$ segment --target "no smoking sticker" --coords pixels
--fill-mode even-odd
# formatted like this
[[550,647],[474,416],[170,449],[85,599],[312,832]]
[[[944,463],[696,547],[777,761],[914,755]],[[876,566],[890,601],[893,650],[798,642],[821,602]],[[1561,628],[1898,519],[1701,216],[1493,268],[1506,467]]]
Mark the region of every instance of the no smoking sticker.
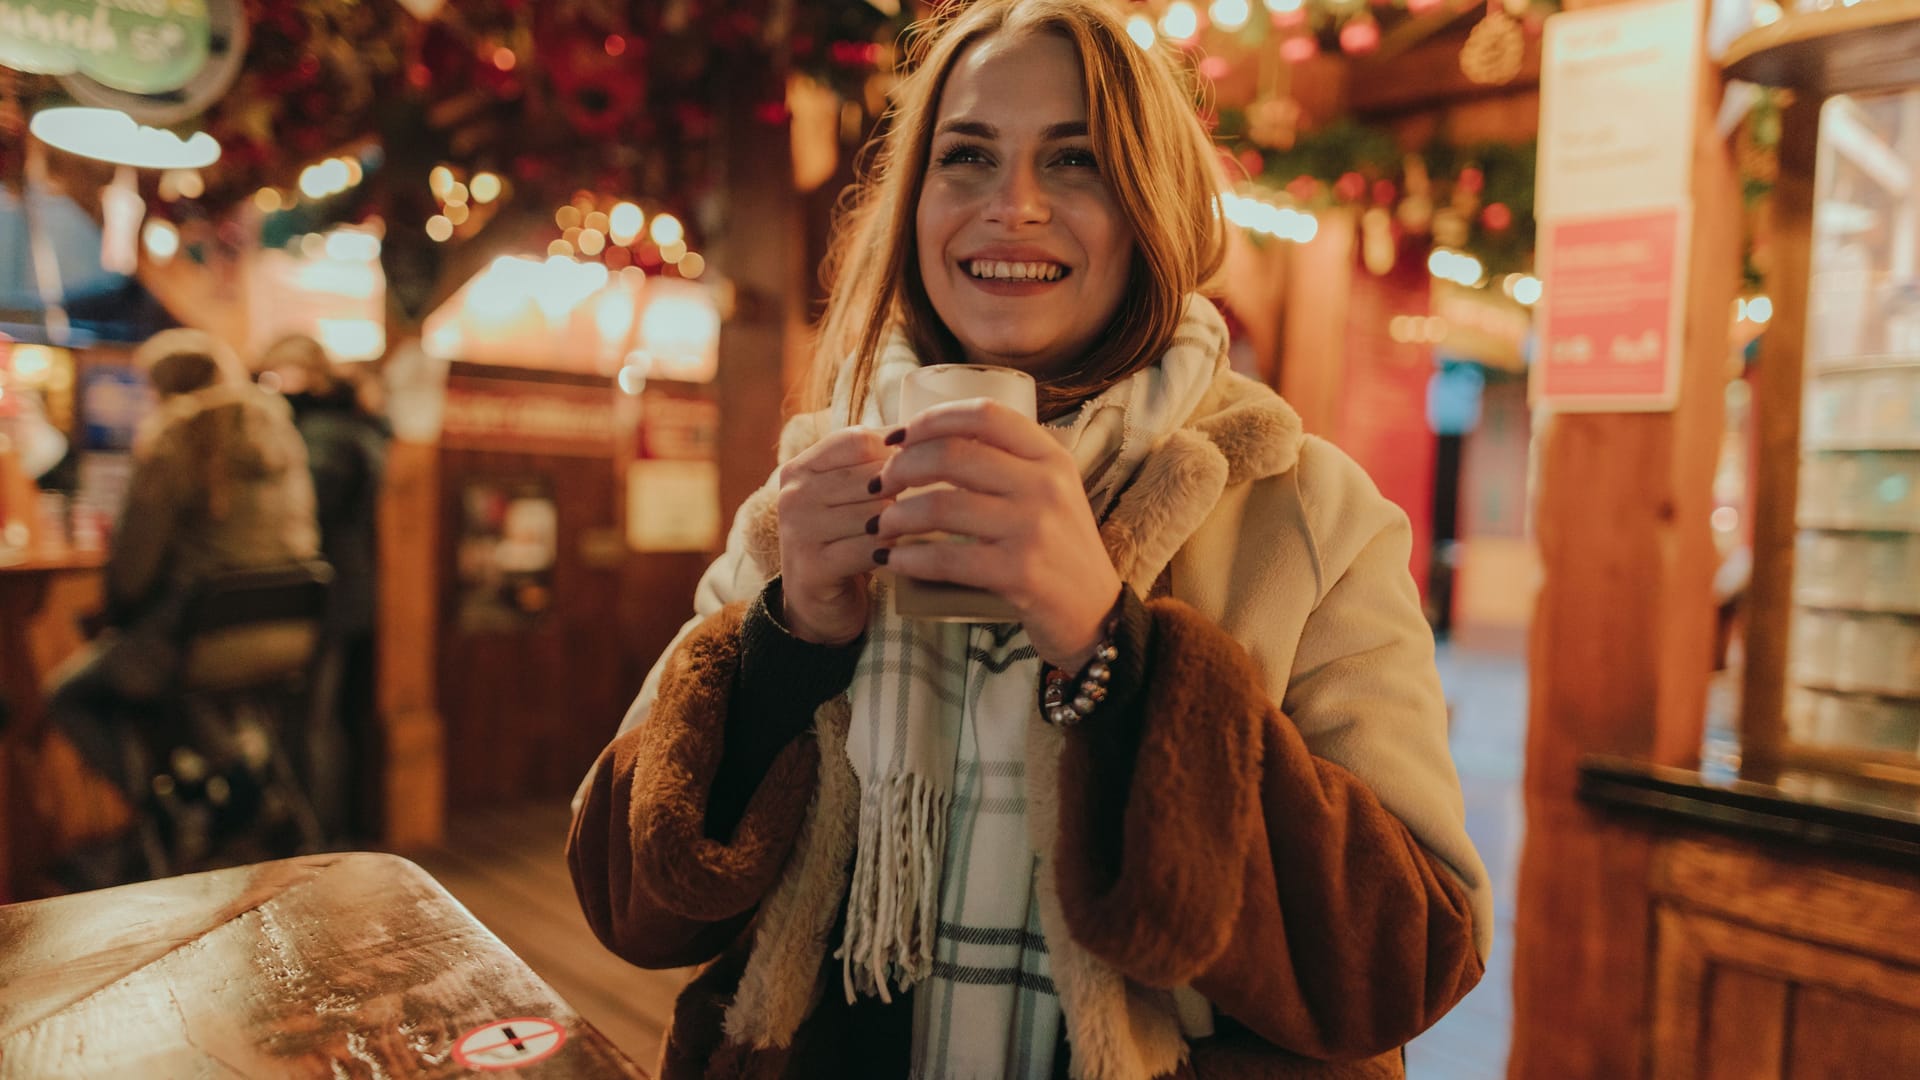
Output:
[[551,1019],[522,1017],[494,1022],[474,1029],[461,1036],[452,1050],[456,1061],[467,1068],[486,1071],[500,1071],[520,1068],[550,1058],[566,1041],[566,1030]]

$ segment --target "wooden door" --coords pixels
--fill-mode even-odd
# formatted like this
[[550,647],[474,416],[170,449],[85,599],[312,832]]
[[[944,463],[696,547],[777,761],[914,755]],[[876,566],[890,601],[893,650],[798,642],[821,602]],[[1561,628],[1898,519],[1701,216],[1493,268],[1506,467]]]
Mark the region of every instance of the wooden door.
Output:
[[[625,549],[617,471],[612,457],[464,450],[444,450],[442,457],[439,700],[446,727],[448,805],[454,807],[569,794],[612,734],[654,658],[690,612],[693,587],[707,558],[700,554],[634,555]],[[474,503],[491,499],[550,503],[554,519],[551,568],[527,570],[511,586],[524,604],[476,602],[474,576],[462,574],[462,559],[473,559]]]

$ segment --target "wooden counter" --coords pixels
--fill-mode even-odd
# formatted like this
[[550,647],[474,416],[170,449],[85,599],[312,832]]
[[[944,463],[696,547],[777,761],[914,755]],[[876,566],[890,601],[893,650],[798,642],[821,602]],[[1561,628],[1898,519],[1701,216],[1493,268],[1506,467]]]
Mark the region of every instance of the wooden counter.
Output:
[[1801,773],[1763,784],[1615,759],[1593,758],[1580,769],[1583,801],[1654,835],[1650,886],[1651,1076],[1657,1080],[1721,1077],[1837,1080],[1920,1075],[1920,820],[1913,793],[1851,785],[1841,779]]
[[67,741],[45,730],[42,691],[45,682],[58,665],[86,644],[77,620],[102,606],[105,552],[75,553],[56,558],[39,558],[0,564],[0,701],[4,701],[8,720],[0,730],[0,903],[28,896],[32,879],[47,851],[123,824],[124,808],[103,786],[85,774]]

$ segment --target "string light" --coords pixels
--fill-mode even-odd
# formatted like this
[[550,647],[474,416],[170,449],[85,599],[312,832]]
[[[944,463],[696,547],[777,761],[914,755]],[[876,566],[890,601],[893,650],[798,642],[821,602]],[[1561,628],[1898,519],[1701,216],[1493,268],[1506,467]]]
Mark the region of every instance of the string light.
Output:
[[253,198],[253,202],[256,208],[263,213],[273,213],[283,209],[283,200],[280,192],[272,188],[263,188],[256,192]]
[[1127,19],[1126,29],[1129,36],[1142,50],[1151,50],[1157,41],[1157,37],[1151,18],[1142,14],[1135,14]]
[[644,224],[644,214],[636,204],[622,201],[614,206],[608,217],[609,223],[608,231],[614,243],[624,246],[631,243],[639,234]]
[[664,249],[684,238],[684,228],[677,218],[670,214],[663,213],[654,217],[649,228],[649,234],[653,242]]
[[1445,248],[1435,248],[1429,258],[1428,265],[1430,272],[1434,277],[1470,288],[1478,287],[1484,275],[1484,267],[1480,260],[1468,254]]
[[606,213],[596,210],[586,214],[582,222],[582,226],[587,229],[605,233],[609,230],[610,221]]
[[1161,32],[1168,37],[1177,41],[1185,41],[1197,36],[1199,29],[1199,19],[1197,10],[1186,0],[1175,0],[1164,13],[1159,24]]
[[430,190],[436,198],[445,201],[447,194],[456,180],[455,176],[449,167],[445,165],[440,165],[432,169],[429,176],[429,184]]
[[147,253],[155,262],[163,264],[171,260],[178,252],[181,240],[178,230],[172,223],[157,219],[147,221],[142,231],[142,242]]
[[677,269],[682,278],[695,279],[701,276],[705,269],[706,261],[703,256],[696,252],[690,252],[680,259],[677,265]]
[[482,204],[490,203],[501,194],[503,185],[500,177],[490,172],[480,172],[473,177],[470,186],[471,195],[474,202]]
[[556,225],[563,230],[580,226],[582,215],[579,209],[571,205],[566,205],[559,208],[555,215]]
[[1243,228],[1281,239],[1302,243],[1310,241],[1317,235],[1318,221],[1312,214],[1289,207],[1277,206],[1260,199],[1223,191],[1220,196],[1221,211],[1228,221]]
[[576,242],[579,250],[583,255],[591,257],[599,255],[604,249],[606,245],[606,238],[600,230],[592,228],[588,228],[581,231]]
[[689,252],[688,246],[682,238],[660,246],[660,253],[663,260],[670,264],[675,264],[681,261]]
[[453,223],[446,215],[435,215],[427,221],[425,228],[428,235],[434,242],[444,242],[451,238],[454,230]]
[[468,205],[464,203],[453,203],[446,206],[443,213],[455,227],[465,224],[469,218],[470,212]]
[[1264,4],[1270,12],[1279,15],[1289,15],[1302,10],[1304,0],[1264,0]]
[[1231,32],[1237,31],[1244,27],[1250,16],[1250,9],[1247,0],[1214,0],[1209,9],[1209,16],[1213,24],[1220,29]]

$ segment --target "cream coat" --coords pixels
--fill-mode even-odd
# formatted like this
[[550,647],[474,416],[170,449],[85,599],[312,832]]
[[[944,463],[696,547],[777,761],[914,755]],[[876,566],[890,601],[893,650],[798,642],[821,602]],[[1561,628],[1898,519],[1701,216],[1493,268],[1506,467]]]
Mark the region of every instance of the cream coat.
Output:
[[[1191,419],[1148,459],[1101,530],[1122,577],[1144,597],[1157,583],[1216,622],[1247,649],[1286,715],[1298,726],[1311,752],[1356,774],[1471,894],[1476,949],[1484,963],[1492,941],[1492,891],[1483,865],[1466,832],[1462,794],[1447,744],[1446,707],[1434,662],[1433,640],[1408,569],[1412,533],[1405,513],[1385,498],[1355,461],[1324,440],[1304,434],[1297,414],[1269,388],[1223,370]],[[647,677],[619,729],[623,732],[640,722],[651,708],[667,658],[690,631],[732,599],[753,594],[778,571],[777,479],[771,478],[737,513],[725,551],[704,574],[695,594],[695,613]],[[784,462],[829,431],[824,413],[796,416],[783,431],[778,458]]]

